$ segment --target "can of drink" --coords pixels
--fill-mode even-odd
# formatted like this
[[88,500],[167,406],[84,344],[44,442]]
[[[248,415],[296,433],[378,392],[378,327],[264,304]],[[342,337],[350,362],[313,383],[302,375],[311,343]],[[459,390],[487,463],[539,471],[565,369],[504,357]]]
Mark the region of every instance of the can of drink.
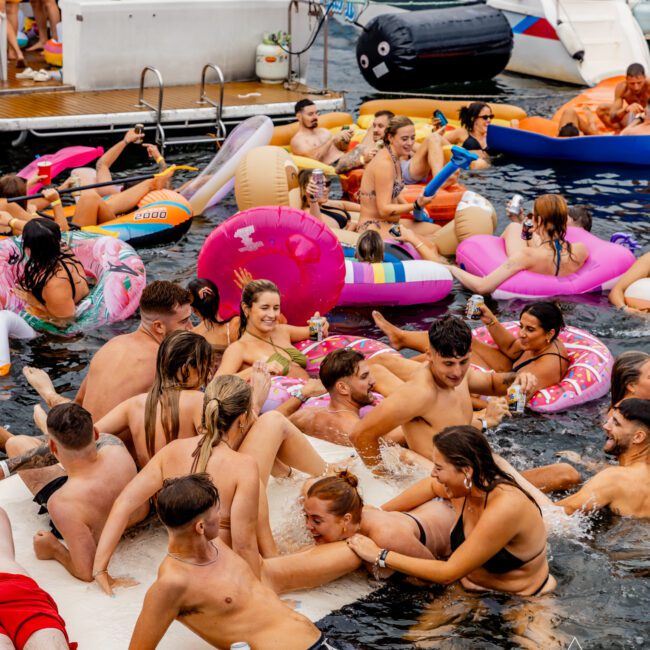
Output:
[[[75,175],[71,175],[70,180],[70,181],[71,188],[79,188],[81,185],[81,180],[79,176]],[[78,197],[81,195],[81,191],[74,191],[70,193],[74,197]]]
[[532,240],[533,234],[533,230],[534,224],[531,218],[526,218],[522,224],[521,237],[522,240],[528,241]]
[[310,318],[308,322],[309,330],[309,339],[319,342],[323,340],[323,336],[324,328],[325,318],[315,315]]
[[481,314],[480,306],[485,303],[483,296],[478,294],[475,294],[471,296],[466,305],[466,318],[473,320],[480,320]]
[[51,185],[52,181],[52,163],[49,161],[38,161],[37,164],[37,170],[39,178],[43,185]]
[[315,169],[312,173],[311,177],[314,183],[318,189],[318,191],[314,198],[321,199],[324,197],[324,189],[325,185],[324,172],[319,169]]
[[507,393],[507,398],[509,410],[514,413],[520,414],[524,413],[526,402],[526,396],[519,384],[514,383],[509,386]]
[[232,644],[231,643],[230,650],[251,650],[250,646],[248,643],[244,641],[239,641],[241,642],[236,642]]
[[506,207],[506,212],[513,217],[519,217],[521,212],[524,200],[523,196],[519,194],[514,194],[511,198]]
[[144,135],[144,125],[140,123],[139,123],[134,126],[134,128],[135,132],[139,135]]
[[389,228],[389,232],[392,236],[396,237],[400,237],[401,235],[401,229],[399,225],[400,224],[394,224]]

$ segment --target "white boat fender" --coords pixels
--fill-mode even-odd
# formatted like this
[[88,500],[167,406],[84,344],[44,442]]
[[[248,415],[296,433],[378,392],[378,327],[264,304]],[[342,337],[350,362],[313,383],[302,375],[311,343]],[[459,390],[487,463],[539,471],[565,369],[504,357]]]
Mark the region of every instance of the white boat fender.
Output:
[[560,40],[572,58],[582,63],[585,55],[585,47],[571,22],[558,20],[556,28],[556,32]]

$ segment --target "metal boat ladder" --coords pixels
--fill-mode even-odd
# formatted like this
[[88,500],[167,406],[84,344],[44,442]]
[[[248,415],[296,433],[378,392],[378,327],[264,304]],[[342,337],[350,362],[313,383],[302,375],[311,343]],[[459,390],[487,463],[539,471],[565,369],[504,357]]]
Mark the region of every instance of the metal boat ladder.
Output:
[[[188,144],[197,144],[209,142],[222,142],[226,135],[226,128],[222,118],[224,91],[225,85],[223,73],[216,64],[209,63],[204,65],[201,74],[201,83],[198,104],[212,106],[215,110],[215,119],[209,122],[193,123],[186,124],[186,128],[195,128],[206,127],[214,129],[214,133],[202,135],[170,137],[166,134],[162,119],[164,92],[164,84],[162,75],[158,69],[147,65],[141,73],[138,101],[138,106],[148,108],[155,113],[156,144],[162,149],[170,146]],[[158,92],[156,106],[152,105],[144,97],[146,74],[151,73],[156,77]],[[213,71],[216,75],[219,86],[219,96],[218,101],[211,99],[206,92],[206,79],[209,71]]]

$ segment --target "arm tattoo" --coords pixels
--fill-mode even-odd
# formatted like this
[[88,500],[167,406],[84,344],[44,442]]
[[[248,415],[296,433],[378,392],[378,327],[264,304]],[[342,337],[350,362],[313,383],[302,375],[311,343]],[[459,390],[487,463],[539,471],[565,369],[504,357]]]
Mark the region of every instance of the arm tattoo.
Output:
[[[47,445],[45,436],[39,436],[34,438],[43,442],[40,446],[33,448],[22,454],[11,458],[7,458],[5,461],[10,474],[12,475],[19,471],[33,469],[38,469],[55,465],[59,462]],[[101,434],[96,444],[97,450],[107,446],[124,446],[121,440],[115,436],[108,434]]]

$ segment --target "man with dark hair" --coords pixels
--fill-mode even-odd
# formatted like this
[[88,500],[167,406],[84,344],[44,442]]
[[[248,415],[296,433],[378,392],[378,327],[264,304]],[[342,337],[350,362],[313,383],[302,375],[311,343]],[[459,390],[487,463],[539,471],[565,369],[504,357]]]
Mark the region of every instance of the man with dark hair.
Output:
[[[167,480],[157,496],[157,511],[169,534],[169,550],[159,569],[157,578],[146,594],[141,612],[136,623],[129,648],[133,650],[156,647],[173,621],[177,620],[215,647],[226,648],[239,641],[246,641],[252,649],[279,650],[336,650],[314,624],[283,602],[270,587],[256,578],[248,564],[228,547],[218,536],[220,520],[218,492],[208,474],[196,474]],[[270,560],[286,564],[308,555],[304,553]]]
[[426,366],[419,366],[405,383],[394,377],[389,380],[381,367],[373,368],[381,392],[389,396],[356,425],[349,437],[366,464],[375,466],[381,462],[379,439],[399,426],[403,429],[408,447],[422,456],[430,463],[433,449],[432,436],[447,426],[471,424],[482,430],[497,425],[508,412],[506,399],[490,399],[484,418],[474,418],[471,395],[505,395],[510,384],[517,382],[526,394],[533,392],[537,379],[530,373],[484,373],[470,368],[471,342],[471,330],[462,319],[447,314],[431,324],[428,334],[430,344]]
[[[115,337],[98,350],[90,361],[87,373],[74,400],[89,411],[94,420],[98,420],[120,403],[137,394],[148,392],[154,380],[156,359],[160,344],[167,334],[174,331],[191,329],[191,293],[180,285],[167,281],[154,281],[146,286],[140,299],[140,326],[133,332]],[[58,395],[48,375],[40,369],[26,367],[23,372],[28,381],[50,407],[69,400],[65,397]]]
[[591,211],[588,207],[577,205],[577,206],[568,206],[568,219],[567,223],[569,226],[578,227],[590,232],[592,228],[592,216]]
[[598,473],[584,484],[576,493],[556,503],[570,514],[577,510],[592,511],[608,508],[614,513],[623,516],[646,518],[650,517],[650,400],[630,398],[624,400],[610,412],[609,418],[603,427],[607,437],[603,451],[618,460],[618,465],[610,466]]
[[560,137],[577,137],[581,135],[599,135],[598,126],[596,122],[596,117],[589,107],[584,106],[579,114],[574,108],[568,108],[564,110],[560,118],[560,125],[557,136]]
[[292,138],[290,143],[291,149],[294,154],[311,158],[326,164],[335,166],[342,153],[346,151],[352,135],[352,130],[342,130],[334,136],[327,128],[318,128],[318,110],[313,101],[305,99],[297,102],[295,106],[296,116],[299,126],[297,133]]
[[[0,432],[9,458],[0,465],[5,477],[17,472],[34,497],[34,502],[41,507],[40,514],[50,513],[51,531],[40,530],[34,537],[34,552],[40,560],[57,560],[75,577],[88,582],[93,581],[92,568],[98,540],[113,503],[124,487],[136,474],[136,466],[128,451],[118,438],[107,434],[100,435],[93,425],[90,413],[72,401],[52,407],[46,421],[48,434],[46,439],[12,434],[2,428]],[[147,516],[147,506],[137,509],[129,523],[133,525]],[[65,540],[65,547],[59,540]]]
[[637,117],[643,114],[647,103],[650,98],[650,80],[648,80],[643,66],[638,63],[633,63],[627,68],[625,80],[618,83],[615,89],[615,95],[613,103],[608,103],[598,106],[597,111],[598,116],[606,127],[619,132],[634,121]]
[[[329,353],[322,362],[319,373],[320,381],[330,396],[330,404],[324,408],[312,408],[297,410],[303,399],[311,394],[304,395],[305,389],[301,391],[300,397],[293,396],[288,402],[295,412],[291,415],[290,420],[307,435],[345,446],[351,446],[349,435],[360,419],[360,408],[374,404],[375,399],[373,392],[375,384],[370,367],[360,352],[345,347]],[[383,436],[384,439],[399,443],[404,441],[404,435],[400,428]]]

